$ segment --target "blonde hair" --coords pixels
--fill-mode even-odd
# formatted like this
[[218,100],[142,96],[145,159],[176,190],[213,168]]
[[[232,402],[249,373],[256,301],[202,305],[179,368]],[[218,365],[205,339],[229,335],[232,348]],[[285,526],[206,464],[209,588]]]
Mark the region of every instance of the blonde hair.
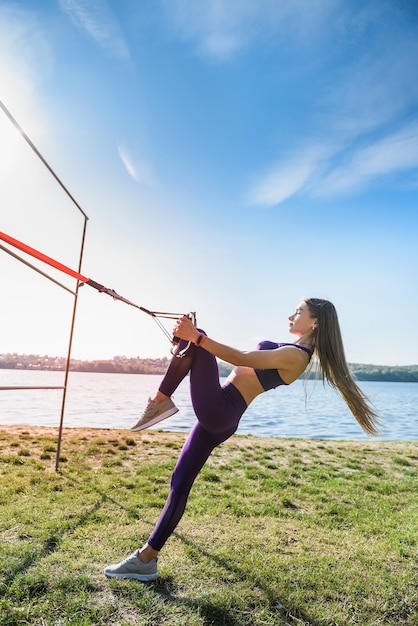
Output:
[[314,353],[317,357],[323,381],[327,381],[331,386],[338,391],[362,429],[369,435],[378,435],[378,428],[379,416],[372,407],[370,401],[356,383],[347,363],[339,324],[336,310],[333,304],[329,301],[317,298],[309,298],[304,300],[313,318],[317,318],[318,324],[314,338]]

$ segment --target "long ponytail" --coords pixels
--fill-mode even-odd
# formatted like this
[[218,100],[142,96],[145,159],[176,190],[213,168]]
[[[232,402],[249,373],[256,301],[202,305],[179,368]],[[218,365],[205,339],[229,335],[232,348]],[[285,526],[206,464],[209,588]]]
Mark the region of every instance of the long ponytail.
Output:
[[372,407],[370,401],[357,384],[347,364],[336,309],[331,302],[317,298],[309,298],[305,300],[312,317],[317,318],[318,324],[314,340],[314,353],[318,359],[323,381],[327,381],[331,386],[338,391],[362,429],[369,435],[378,435],[378,428],[379,416]]

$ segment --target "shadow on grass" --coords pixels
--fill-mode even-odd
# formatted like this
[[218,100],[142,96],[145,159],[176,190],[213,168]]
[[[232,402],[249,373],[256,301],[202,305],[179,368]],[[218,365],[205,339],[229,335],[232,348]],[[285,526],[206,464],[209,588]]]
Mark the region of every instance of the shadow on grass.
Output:
[[[20,560],[8,567],[3,579],[2,585],[8,586],[13,581],[15,577],[27,571],[37,562],[58,550],[63,540],[69,533],[73,533],[77,528],[82,526],[102,507],[105,502],[110,502],[114,505],[128,512],[130,516],[137,518],[138,510],[127,507],[103,491],[96,487],[90,487],[91,491],[96,493],[101,497],[91,507],[75,517],[69,517],[64,520],[60,520],[56,528],[50,529],[48,536],[44,539],[41,547],[32,549],[28,554],[24,554]],[[86,485],[75,479],[66,475],[61,470],[60,475],[74,486],[78,486],[82,485],[84,489]],[[145,523],[147,523],[152,527],[153,523],[146,520],[141,520]]]
[[84,512],[75,520],[70,524],[66,521],[62,528],[51,529],[48,537],[44,539],[41,547],[37,549],[33,549],[30,553],[23,556],[22,560],[16,563],[14,567],[11,567],[5,576],[3,584],[7,585],[11,583],[16,576],[25,572],[37,562],[48,556],[48,555],[57,551],[64,537],[69,533],[73,532],[77,527],[81,526],[101,507],[103,500],[97,502],[88,510]]
[[[268,604],[267,609],[273,614],[277,615],[278,623],[282,626],[324,626],[323,621],[314,621],[303,611],[295,607],[286,606],[281,597],[279,604],[284,606],[278,610],[279,599],[277,593],[277,588],[273,588],[268,585],[265,578],[255,575],[249,576],[248,572],[229,560],[213,554],[181,534],[175,531],[173,535],[185,545],[193,548],[204,557],[215,562],[217,566],[236,576],[237,580],[249,579],[251,588],[258,589],[265,594]],[[222,626],[238,626],[248,624],[248,612],[243,615],[242,621],[237,621],[240,610],[226,609],[213,602],[196,599],[184,598],[184,591],[180,594],[176,595],[176,588],[171,577],[165,577],[160,576],[157,581],[146,583],[165,603],[182,604],[192,609],[198,614],[204,617],[204,624]],[[130,514],[133,518],[137,519],[153,528],[155,523],[138,515],[138,509],[126,506],[96,486],[88,486],[91,490],[100,495],[101,501],[95,504],[94,511],[103,503],[109,502]],[[113,588],[115,595],[129,596],[128,588]],[[69,482],[80,484],[75,478],[63,475]],[[130,581],[134,585],[145,585],[136,581]],[[87,519],[93,511],[83,517]],[[253,607],[249,607],[250,612]]]
[[[120,509],[128,513],[129,517],[136,520],[140,519],[142,523],[148,524],[152,529],[155,523],[156,522],[145,519],[139,515],[139,509],[137,506],[131,507],[126,506],[98,487],[92,485],[88,485],[88,489],[100,496],[100,500],[96,503],[95,507],[98,508],[105,502],[111,503]],[[76,480],[75,478],[68,476],[61,472],[61,474],[70,484],[81,485],[86,489],[86,484]],[[93,511],[87,516],[89,517]]]
[[[42,547],[26,555],[22,559],[5,577],[3,584],[7,585],[11,583],[16,576],[23,573],[31,567],[38,561],[57,551],[67,535],[87,523],[90,518],[106,503],[111,503],[116,507],[129,513],[133,518],[138,519],[138,508],[128,507],[95,485],[89,485],[88,489],[101,497],[89,508],[76,517],[61,521],[61,527],[51,530],[49,536],[45,539]],[[250,575],[236,563],[213,554],[176,531],[173,535],[186,545],[193,548],[204,557],[216,563],[217,567],[222,569],[235,576],[237,580],[247,579],[251,588],[261,590],[266,597],[268,606],[265,608],[277,616],[278,624],[291,626],[295,625],[323,626],[323,622],[315,622],[298,609],[286,605],[281,611],[277,607],[278,603],[277,590],[269,586],[265,578],[255,574]],[[243,609],[227,608],[209,600],[184,598],[184,589],[181,594],[177,594],[175,584],[170,577],[160,577],[157,581],[146,584],[165,603],[185,606],[204,618],[204,624],[222,626],[238,626],[248,624],[249,614],[255,607],[249,607],[247,612]],[[113,586],[114,595],[121,596],[132,602],[131,587],[119,586]],[[86,484],[62,472],[59,473],[73,486],[86,488]],[[140,517],[141,521],[153,527],[155,523]],[[144,585],[135,581],[130,581],[134,585]],[[280,602],[285,605],[281,597]]]
[[[249,574],[237,564],[209,552],[182,535],[176,532],[172,534],[185,544],[196,550],[204,557],[215,563],[219,567],[235,575],[237,581],[245,579],[250,581],[249,585],[253,590],[258,589],[267,597],[267,609],[281,620],[278,624],[285,626],[325,626],[323,621],[314,621],[305,611],[286,605],[285,598],[278,596],[277,587],[273,588],[267,584],[265,577]],[[205,616],[208,625],[231,626],[240,626],[237,615],[240,611],[228,611],[208,601],[203,602],[198,600],[194,601],[183,597],[179,598],[173,594],[169,586],[169,578],[164,585],[165,578],[161,577],[155,584],[155,591],[161,595],[165,601],[181,602],[191,608],[195,608],[199,615]],[[243,616],[242,624],[248,624],[248,613]],[[159,588],[163,583],[164,587]]]
[[[193,599],[184,596],[184,587],[178,595],[173,577],[161,577],[156,581],[145,583],[132,580],[128,581],[114,580],[110,583],[112,587],[112,592],[119,602],[127,605],[132,603],[132,587],[139,585],[146,588],[152,593],[159,597],[165,605],[171,604],[177,608],[181,605],[190,609],[197,615],[203,619],[202,624],[206,626],[244,626],[268,623],[274,623],[266,620],[266,615],[258,621],[254,609],[254,605],[249,606],[247,611],[244,607],[227,608],[216,602],[199,598]],[[313,620],[306,612],[299,609],[288,607],[278,607],[278,602],[276,597],[273,603],[268,603],[265,609],[271,613],[270,617],[277,626],[324,626],[324,621]],[[240,571],[236,567],[234,571]]]

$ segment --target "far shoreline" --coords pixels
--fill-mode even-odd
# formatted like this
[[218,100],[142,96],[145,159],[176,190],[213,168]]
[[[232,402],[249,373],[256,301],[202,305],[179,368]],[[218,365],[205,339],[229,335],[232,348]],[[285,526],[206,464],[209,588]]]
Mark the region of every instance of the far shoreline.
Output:
[[[82,361],[70,360],[69,373],[123,374],[156,375],[163,376],[169,363],[169,359],[146,359],[119,357],[112,360]],[[389,382],[418,383],[418,365],[402,366],[381,366],[369,364],[350,364],[348,364],[356,380],[360,382]],[[49,372],[66,372],[66,360],[62,357],[39,357],[35,355],[8,355],[0,354],[0,370],[10,371]],[[218,362],[220,377],[227,377],[233,368],[228,363]],[[316,378],[314,371],[309,378],[311,380]],[[299,379],[304,379],[303,374]]]
[[[381,449],[392,449],[412,446],[416,449],[417,442],[413,440],[383,440],[378,438],[360,439],[330,439],[322,438],[263,436],[235,433],[231,440],[239,441],[244,445],[254,440],[259,444],[269,446],[273,444],[292,448],[307,445],[334,446],[341,445],[349,447],[371,447]],[[151,439],[161,444],[176,441],[182,444],[189,433],[184,431],[145,430],[138,433],[133,433],[129,430],[121,428],[98,428],[86,426],[79,427],[63,426],[62,431],[62,440],[89,439],[101,438],[113,434],[139,443],[145,439]],[[11,436],[56,437],[59,433],[59,425],[55,426],[30,425],[26,424],[0,424],[0,433],[4,432]]]

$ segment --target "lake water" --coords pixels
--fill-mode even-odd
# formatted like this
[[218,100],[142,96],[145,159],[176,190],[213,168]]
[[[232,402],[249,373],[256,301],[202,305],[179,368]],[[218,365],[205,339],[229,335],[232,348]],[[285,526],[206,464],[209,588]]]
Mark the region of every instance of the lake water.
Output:
[[[341,398],[331,389],[318,381],[297,381],[288,387],[282,387],[258,397],[243,416],[237,434],[293,438],[359,440],[368,439],[352,416]],[[145,406],[149,396],[153,395],[159,384],[161,376],[70,372],[67,392],[64,427],[129,428],[135,422]],[[384,419],[378,440],[391,441],[418,441],[418,383],[360,382],[359,385],[370,398]],[[0,426],[18,424],[44,426],[59,426],[63,390],[14,390],[0,392]],[[16,370],[0,370],[0,386],[63,386],[64,372]],[[190,430],[195,420],[189,397],[187,378],[173,396],[179,410],[177,414],[153,427],[160,430],[186,432]],[[307,403],[305,407],[305,386],[307,395]]]

